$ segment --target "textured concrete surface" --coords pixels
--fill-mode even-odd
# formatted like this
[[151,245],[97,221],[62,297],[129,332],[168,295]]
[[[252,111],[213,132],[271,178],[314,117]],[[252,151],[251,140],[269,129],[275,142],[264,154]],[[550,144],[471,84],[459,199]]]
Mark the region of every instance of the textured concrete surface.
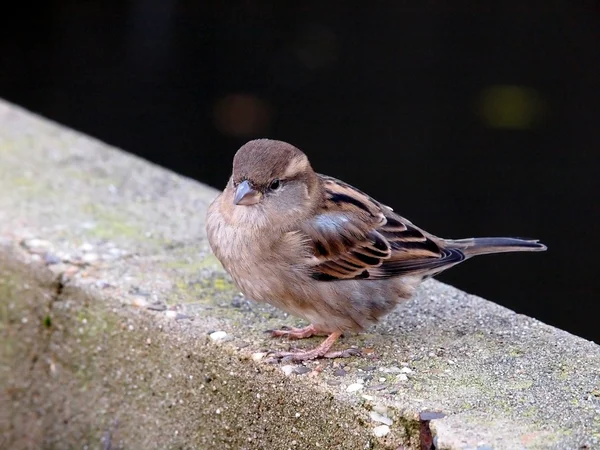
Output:
[[270,362],[266,350],[316,344],[317,338],[298,343],[270,339],[263,331],[277,326],[302,324],[299,320],[241,297],[208,249],[204,228],[204,210],[217,192],[0,101],[0,406],[0,448],[232,448],[312,449],[317,448],[431,448],[444,449],[595,448],[600,446],[600,346],[435,281],[426,283],[413,301],[404,305],[367,334],[346,337],[341,344],[358,346],[365,356],[336,361],[316,361],[297,365]]

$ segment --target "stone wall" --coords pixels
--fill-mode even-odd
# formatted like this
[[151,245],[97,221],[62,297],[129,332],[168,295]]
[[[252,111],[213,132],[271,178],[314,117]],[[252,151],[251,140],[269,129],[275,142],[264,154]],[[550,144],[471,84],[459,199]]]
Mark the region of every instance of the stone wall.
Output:
[[364,356],[335,361],[323,360],[301,364],[273,363],[265,353],[295,345],[316,345],[318,338],[298,343],[269,338],[265,331],[283,325],[301,325],[300,320],[242,298],[207,247],[204,226],[205,211],[216,191],[0,101],[0,406],[0,448],[205,449],[382,449],[593,448],[600,445],[600,346],[435,281],[426,282],[417,295],[366,334],[345,337],[339,345],[359,347]]

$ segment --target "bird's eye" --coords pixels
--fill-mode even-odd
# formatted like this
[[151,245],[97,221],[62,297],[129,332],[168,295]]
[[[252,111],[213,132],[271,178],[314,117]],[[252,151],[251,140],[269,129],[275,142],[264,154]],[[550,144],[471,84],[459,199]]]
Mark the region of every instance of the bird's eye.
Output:
[[269,186],[270,190],[276,191],[277,190],[281,187],[281,181],[278,179],[274,179]]

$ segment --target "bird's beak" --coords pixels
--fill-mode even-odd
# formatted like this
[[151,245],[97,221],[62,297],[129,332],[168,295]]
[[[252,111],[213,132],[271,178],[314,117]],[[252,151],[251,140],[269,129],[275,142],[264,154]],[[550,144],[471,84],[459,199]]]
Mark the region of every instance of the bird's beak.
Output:
[[259,202],[261,198],[261,193],[253,188],[249,181],[246,180],[239,184],[235,192],[233,203],[236,205],[253,205]]

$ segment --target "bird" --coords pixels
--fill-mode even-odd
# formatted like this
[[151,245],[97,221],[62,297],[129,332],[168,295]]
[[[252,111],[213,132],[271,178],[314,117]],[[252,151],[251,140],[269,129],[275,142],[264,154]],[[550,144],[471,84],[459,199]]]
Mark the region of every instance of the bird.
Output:
[[362,332],[390,312],[400,303],[409,299],[422,281],[477,255],[517,251],[538,252],[548,248],[538,240],[506,237],[492,237],[457,239],[443,239],[427,232],[362,191],[340,180],[314,171],[305,153],[289,143],[268,139],[255,139],[244,144],[234,155],[232,173],[224,189],[209,205],[206,221],[207,235],[211,249],[246,298],[267,303],[309,322],[307,327],[273,330],[271,335],[299,339],[322,335],[327,338],[314,349],[272,353],[274,357],[295,361],[352,356],[359,353],[355,348],[332,351],[333,344],[346,332]]

